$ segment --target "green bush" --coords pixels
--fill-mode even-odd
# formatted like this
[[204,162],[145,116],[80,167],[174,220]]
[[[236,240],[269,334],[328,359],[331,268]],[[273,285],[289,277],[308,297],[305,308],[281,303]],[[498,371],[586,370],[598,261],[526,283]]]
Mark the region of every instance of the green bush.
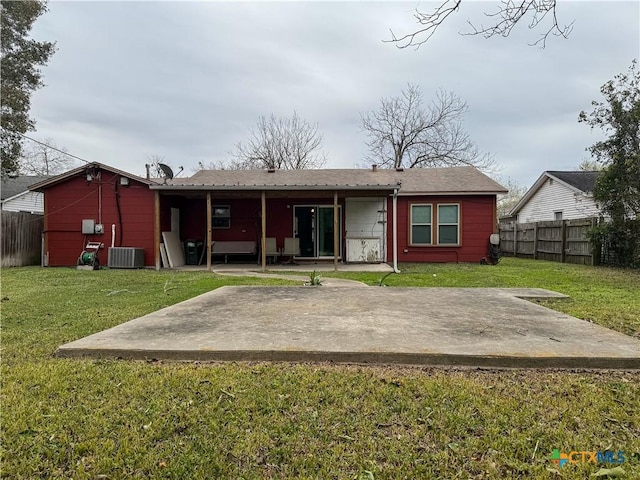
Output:
[[602,262],[612,266],[631,268],[640,268],[640,219],[631,219],[614,223],[602,223],[590,231],[592,244],[601,246]]

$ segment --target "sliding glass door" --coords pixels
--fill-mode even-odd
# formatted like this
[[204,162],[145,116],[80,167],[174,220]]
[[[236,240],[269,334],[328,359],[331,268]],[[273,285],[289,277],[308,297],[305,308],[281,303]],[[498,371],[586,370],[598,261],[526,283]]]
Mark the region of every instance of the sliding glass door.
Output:
[[[300,246],[301,256],[313,258],[330,257],[334,257],[334,209],[333,205],[298,205],[294,207],[294,236],[300,239]],[[338,215],[338,225],[341,230],[341,210],[339,206]],[[338,238],[341,238],[340,229],[338,233]]]

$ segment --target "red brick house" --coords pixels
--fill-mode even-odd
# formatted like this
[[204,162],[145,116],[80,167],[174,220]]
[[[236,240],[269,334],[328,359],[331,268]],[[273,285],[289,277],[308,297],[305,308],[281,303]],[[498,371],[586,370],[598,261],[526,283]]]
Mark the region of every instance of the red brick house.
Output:
[[[397,170],[369,169],[275,170],[203,170],[188,178],[178,178],[164,182],[143,179],[100,164],[92,164],[31,187],[45,192],[45,236],[50,265],[73,265],[87,238],[81,233],[82,219],[95,217],[105,230],[90,237],[110,244],[110,227],[116,223],[116,245],[145,248],[145,265],[160,267],[161,232],[174,231],[181,240],[201,240],[205,247],[203,262],[209,266],[212,258],[261,260],[263,268],[268,256],[289,255],[300,261],[388,262],[396,266],[398,262],[476,262],[487,255],[489,237],[496,229],[496,196],[507,190],[473,167]],[[282,252],[293,244],[295,252]],[[88,170],[96,176],[89,180]]]

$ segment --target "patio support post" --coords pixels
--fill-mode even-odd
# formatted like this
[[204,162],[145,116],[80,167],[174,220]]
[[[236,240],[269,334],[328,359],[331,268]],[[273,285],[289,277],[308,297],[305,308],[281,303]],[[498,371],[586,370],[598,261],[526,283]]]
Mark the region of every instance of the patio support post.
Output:
[[398,188],[394,189],[392,205],[393,215],[393,224],[392,228],[393,242],[392,249],[393,247],[393,269],[395,273],[400,273],[397,266],[398,260],[398,250],[397,227],[397,204]]
[[266,272],[266,195],[264,189],[261,193],[261,249],[260,247],[261,255],[261,264],[262,272]]
[[155,269],[159,271],[161,267],[160,244],[160,203],[159,192],[157,189],[154,193],[154,255]]
[[338,272],[338,266],[339,244],[339,223],[338,212],[339,214],[338,205],[338,191],[334,191],[333,217],[334,223],[333,227],[334,237],[334,271]]
[[207,192],[206,201],[207,223],[207,237],[206,241],[207,257],[207,270],[209,271],[211,270],[212,242],[212,213],[211,192]]

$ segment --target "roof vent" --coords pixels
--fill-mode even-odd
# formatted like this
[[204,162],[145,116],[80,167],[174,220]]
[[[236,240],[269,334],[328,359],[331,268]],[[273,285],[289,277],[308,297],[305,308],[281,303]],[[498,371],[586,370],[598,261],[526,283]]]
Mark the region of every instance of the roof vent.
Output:
[[404,171],[404,167],[396,167],[396,171],[398,172],[402,172]]
[[373,164],[372,167],[372,171],[375,172],[377,171],[378,166],[375,164]]
[[276,169],[272,167],[271,167],[267,169],[268,173],[274,173]]

